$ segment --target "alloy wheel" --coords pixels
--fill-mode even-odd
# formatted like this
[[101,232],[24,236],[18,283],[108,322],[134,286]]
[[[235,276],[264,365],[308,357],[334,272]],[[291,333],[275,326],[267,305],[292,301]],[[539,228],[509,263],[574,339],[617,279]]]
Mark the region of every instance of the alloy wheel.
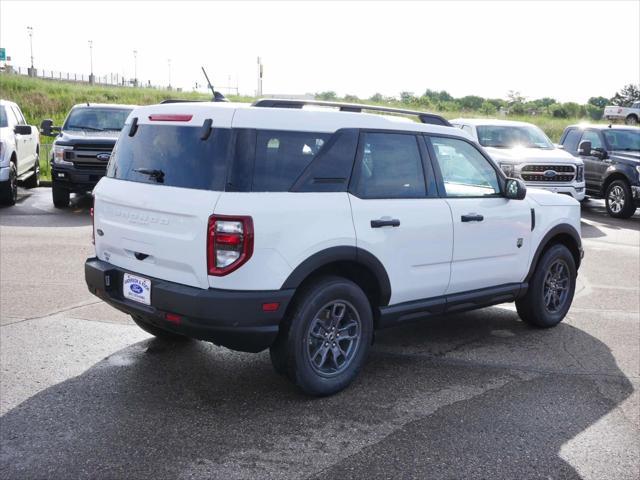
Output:
[[568,264],[562,259],[557,259],[551,265],[546,273],[543,288],[543,300],[547,311],[551,313],[556,313],[563,308],[569,295],[570,280]]
[[623,188],[619,185],[615,185],[609,192],[607,199],[608,199],[609,207],[612,212],[616,214],[620,213],[624,207],[625,201],[625,193]]

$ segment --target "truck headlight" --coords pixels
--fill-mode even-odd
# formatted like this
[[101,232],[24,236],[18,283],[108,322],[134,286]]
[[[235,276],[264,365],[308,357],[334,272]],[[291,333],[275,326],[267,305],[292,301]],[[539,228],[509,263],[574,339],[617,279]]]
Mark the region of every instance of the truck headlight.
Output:
[[70,166],[74,164],[69,161],[65,160],[65,152],[69,151],[74,148],[70,146],[58,145],[53,145],[53,160],[54,164],[59,165],[65,165]]
[[500,163],[499,165],[502,170],[507,177],[512,178],[514,177],[515,173],[515,169],[513,164],[505,163]]
[[577,182],[581,182],[584,181],[584,166],[582,165],[578,165],[577,167],[576,176],[576,180]]

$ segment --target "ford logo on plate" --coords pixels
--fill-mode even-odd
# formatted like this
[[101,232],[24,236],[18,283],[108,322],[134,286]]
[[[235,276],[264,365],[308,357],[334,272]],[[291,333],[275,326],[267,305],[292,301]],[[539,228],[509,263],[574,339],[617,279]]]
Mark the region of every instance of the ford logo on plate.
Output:
[[110,158],[111,154],[106,152],[102,153],[100,153],[96,155],[96,158],[99,160],[104,161],[108,161]]
[[548,170],[543,173],[543,174],[545,177],[550,178],[554,177],[557,175],[556,171],[552,170]]
[[140,294],[143,292],[143,288],[139,285],[135,284],[131,284],[130,287],[130,289],[133,293]]

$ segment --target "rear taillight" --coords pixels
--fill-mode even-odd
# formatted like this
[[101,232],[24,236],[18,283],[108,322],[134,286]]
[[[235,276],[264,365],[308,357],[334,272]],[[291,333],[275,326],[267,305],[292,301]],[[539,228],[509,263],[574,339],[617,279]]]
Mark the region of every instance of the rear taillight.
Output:
[[95,222],[94,211],[94,207],[91,207],[90,212],[91,219],[92,223],[92,244],[96,245],[95,244]]
[[214,215],[209,218],[207,248],[208,270],[209,275],[218,276],[224,276],[237,269],[249,260],[253,252],[254,235],[252,218],[248,216],[232,216]]
[[164,121],[185,122],[190,122],[194,115],[182,114],[153,114],[148,117],[150,121]]

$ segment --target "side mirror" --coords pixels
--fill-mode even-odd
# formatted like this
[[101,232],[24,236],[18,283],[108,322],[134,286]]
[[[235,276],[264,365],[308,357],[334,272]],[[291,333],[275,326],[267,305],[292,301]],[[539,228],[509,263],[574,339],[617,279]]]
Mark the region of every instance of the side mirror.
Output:
[[53,130],[58,128],[53,126],[53,120],[49,119],[44,119],[41,123],[40,129],[42,134],[46,136],[57,136],[57,132]]
[[608,154],[606,150],[604,148],[598,147],[594,149],[593,150],[600,159],[606,159],[608,158]]
[[29,125],[18,125],[14,127],[14,133],[20,135],[31,135],[32,131],[32,127]]
[[508,178],[505,184],[505,188],[506,198],[514,200],[523,200],[526,196],[526,187],[525,183],[521,180],[512,178]]
[[590,141],[584,141],[580,142],[578,150],[578,154],[581,155],[585,156],[589,156],[591,155],[592,145]]

